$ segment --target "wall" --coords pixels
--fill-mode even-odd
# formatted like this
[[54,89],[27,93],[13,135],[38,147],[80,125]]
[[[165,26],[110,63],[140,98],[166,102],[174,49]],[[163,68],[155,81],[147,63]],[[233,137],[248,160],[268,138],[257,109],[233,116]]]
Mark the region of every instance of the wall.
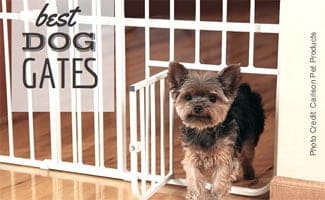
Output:
[[324,22],[325,14],[324,12],[325,4],[323,0],[305,1],[286,0],[281,2],[280,11],[280,18],[281,32],[279,36],[279,73],[278,94],[279,102],[278,122],[277,171],[276,175],[300,179],[319,181],[325,181],[325,175],[324,171],[325,165],[325,94],[325,35]]

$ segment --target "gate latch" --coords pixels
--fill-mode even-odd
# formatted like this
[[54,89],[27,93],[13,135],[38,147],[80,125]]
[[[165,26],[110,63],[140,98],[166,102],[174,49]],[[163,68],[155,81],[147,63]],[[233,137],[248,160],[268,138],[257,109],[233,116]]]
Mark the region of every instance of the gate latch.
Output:
[[141,142],[137,141],[139,142],[134,143],[130,143],[129,147],[129,151],[132,152],[140,152],[141,150]]

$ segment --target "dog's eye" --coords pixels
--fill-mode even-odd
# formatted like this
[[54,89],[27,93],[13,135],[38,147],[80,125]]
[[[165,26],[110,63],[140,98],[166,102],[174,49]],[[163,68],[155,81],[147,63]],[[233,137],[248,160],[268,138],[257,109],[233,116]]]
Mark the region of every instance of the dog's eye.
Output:
[[187,102],[188,101],[192,100],[192,96],[190,94],[186,94],[184,98]]
[[210,95],[209,96],[209,101],[213,103],[215,103],[217,99],[216,95],[212,95],[214,94]]

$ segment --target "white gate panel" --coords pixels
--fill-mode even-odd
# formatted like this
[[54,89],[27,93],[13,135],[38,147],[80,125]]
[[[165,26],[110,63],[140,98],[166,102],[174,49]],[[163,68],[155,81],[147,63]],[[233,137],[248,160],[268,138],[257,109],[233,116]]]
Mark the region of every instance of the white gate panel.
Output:
[[[171,97],[165,93],[165,79],[167,75],[167,71],[165,70],[146,79],[130,86],[130,90],[129,94],[130,100],[130,141],[132,185],[132,190],[136,197],[143,199],[147,199],[170,180],[173,174],[173,106]],[[157,133],[156,124],[158,116],[160,118],[158,126],[160,131]],[[160,170],[157,170],[157,161],[160,161]],[[165,130],[167,120],[168,121],[169,131]],[[164,115],[166,110],[168,110],[168,116]],[[166,151],[170,153],[167,158]],[[168,134],[168,140],[164,139]],[[154,91],[157,87],[159,91]],[[157,95],[160,99],[155,99]],[[139,159],[141,163],[137,163]],[[146,98],[147,95],[151,98]],[[165,171],[167,167],[168,172]],[[157,106],[159,102],[159,107]]]
[[[38,160],[35,155],[35,130],[32,91],[28,90],[27,96],[28,106],[28,122],[29,154],[28,158],[22,158],[15,155],[14,129],[12,109],[11,74],[12,64],[10,59],[9,28],[8,23],[15,20],[24,22],[24,29],[27,33],[30,29],[30,22],[34,22],[40,10],[29,10],[28,5],[28,0],[23,0],[23,12],[8,12],[7,0],[2,0],[2,11],[0,15],[3,26],[7,104],[8,136],[8,155],[0,155],[0,162],[35,167],[114,178],[131,181],[132,189],[135,197],[147,199],[166,183],[185,185],[184,180],[172,179],[173,173],[173,117],[174,108],[166,86],[166,70],[150,77],[150,67],[168,67],[169,62],[175,60],[175,28],[195,31],[195,46],[194,63],[182,63],[191,69],[219,71],[227,65],[227,32],[249,32],[249,46],[248,65],[242,67],[242,73],[277,75],[278,70],[267,67],[261,68],[254,67],[254,33],[270,33],[279,34],[279,24],[269,24],[255,23],[255,0],[250,0],[250,19],[248,23],[228,22],[227,18],[228,0],[222,0],[222,21],[201,21],[200,14],[201,0],[196,0],[195,20],[181,20],[175,19],[175,2],[170,0],[169,8],[170,14],[169,19],[150,19],[149,14],[149,0],[145,0],[145,13],[144,18],[127,18],[124,13],[125,1],[121,0],[111,0],[114,4],[115,16],[104,16],[102,12],[103,0],[91,1],[91,15],[80,15],[77,20],[79,24],[89,25],[96,34],[97,51],[91,55],[97,59],[97,64],[94,69],[99,76],[99,86],[92,97],[94,104],[93,120],[94,124],[94,140],[93,144],[94,152],[94,165],[85,164],[83,158],[83,136],[88,133],[83,132],[82,94],[79,90],[75,91],[71,90],[71,137],[72,161],[62,161],[62,121],[60,109],[60,90],[50,90],[49,94],[50,112],[51,154],[48,159]],[[116,153],[117,167],[105,167],[105,150],[104,117],[103,106],[105,101],[103,97],[104,77],[103,67],[104,63],[103,56],[105,45],[102,41],[104,25],[115,29],[115,46],[116,130],[116,138]],[[127,147],[126,98],[126,72],[125,27],[143,27],[145,31],[145,80],[141,81],[130,86],[129,96],[130,110],[130,143]],[[221,46],[221,65],[204,64],[200,62],[200,35],[202,31],[217,31],[222,33]],[[169,60],[155,60],[150,58],[150,28],[159,28],[169,30]],[[251,196],[261,194],[268,190],[268,185],[259,189],[232,187],[231,193]],[[76,0],[68,0],[69,9],[76,7],[80,1]],[[69,29],[69,34],[73,35],[81,30],[79,25]],[[49,50],[47,55],[53,59],[59,57],[57,52]],[[70,49],[69,54],[70,58],[81,55],[78,51]],[[130,152],[130,171],[127,170],[127,156]],[[48,28],[48,33],[57,32],[57,28]],[[58,81],[59,70],[52,72]],[[55,4],[57,0],[46,1]],[[29,51],[23,56],[30,57]]]
[[[145,31],[145,74],[146,79],[135,84],[131,85],[129,92],[130,100],[130,134],[131,140],[130,144],[131,156],[132,189],[136,196],[145,199],[149,198],[151,195],[167,182],[171,184],[182,185],[186,185],[185,179],[172,179],[173,170],[165,176],[161,176],[149,186],[147,180],[155,177],[156,160],[142,159],[150,153],[155,155],[156,145],[155,136],[151,136],[151,142],[145,136],[149,135],[148,130],[142,126],[148,127],[150,122],[150,128],[155,127],[154,115],[159,116],[161,112],[155,112],[155,96],[160,96],[155,91],[153,85],[165,79],[167,71],[161,72],[150,77],[150,67],[168,67],[169,63],[175,59],[175,29],[191,30],[195,31],[195,50],[194,63],[180,62],[190,69],[207,70],[219,71],[227,66],[227,32],[249,32],[249,42],[248,47],[249,51],[248,58],[248,65],[240,67],[242,73],[274,75],[278,75],[278,70],[271,67],[272,66],[262,68],[254,66],[254,43],[255,33],[268,33],[279,34],[279,24],[255,23],[255,0],[250,0],[250,17],[248,23],[228,22],[227,18],[228,0],[222,0],[222,21],[201,21],[200,18],[200,0],[195,0],[195,20],[176,20],[174,11],[175,5],[174,1],[170,0],[170,19],[149,19],[149,0],[145,0],[145,15],[144,19],[126,18],[126,25],[134,27],[144,27]],[[200,30],[211,31],[222,31],[221,52],[221,65],[204,64],[200,62]],[[156,60],[150,59],[150,28],[156,28],[169,29],[169,60]],[[266,193],[269,189],[269,183],[263,187],[255,189],[233,186],[230,193],[250,196],[257,196]],[[171,115],[169,119],[170,131],[171,129],[170,138],[175,137],[173,134],[173,105],[171,99],[169,111]],[[151,122],[146,118],[143,117],[143,111],[148,118],[148,109],[150,114]],[[169,167],[173,168],[173,160],[169,160]],[[141,155],[140,158],[141,164],[139,165],[138,161],[139,151]],[[148,149],[148,143],[155,148]],[[148,168],[138,168],[144,164]],[[147,170],[151,164],[151,173]],[[170,147],[169,151],[173,151],[171,142]],[[139,180],[141,183],[141,189],[139,189]],[[138,112],[140,112],[140,119],[138,119]],[[152,128],[151,133],[155,132]]]
[[[19,131],[14,131],[14,126],[12,98],[12,73],[13,63],[10,59],[12,55],[9,51],[11,46],[10,40],[16,40],[8,35],[9,31],[9,24],[18,21],[23,23],[24,32],[31,32],[31,23],[35,23],[36,19],[40,12],[41,7],[48,3],[52,5],[47,8],[49,13],[57,13],[58,4],[62,3],[66,3],[70,11],[83,2],[76,0],[71,0],[62,2],[53,0],[44,2],[35,10],[35,5],[29,8],[32,2],[25,0],[21,4],[16,4],[19,8],[14,11],[8,9],[7,0],[2,0],[2,11],[0,15],[3,25],[3,33],[4,45],[7,106],[8,146],[8,154],[0,155],[0,162],[27,166],[93,175],[129,180],[129,173],[126,169],[126,161],[127,153],[126,149],[125,98],[125,68],[125,36],[123,36],[125,26],[122,22],[124,17],[123,1],[116,0],[109,3],[102,0],[91,1],[90,15],[84,15],[76,16],[77,24],[67,30],[70,36],[72,36],[81,31],[81,25],[90,27],[92,32],[96,33],[96,49],[91,56],[95,58],[98,63],[94,66],[94,70],[98,76],[98,86],[95,90],[91,98],[93,98],[93,140],[92,146],[94,154],[94,164],[87,164],[84,160],[84,143],[83,139],[86,134],[92,134],[83,131],[84,123],[82,105],[82,92],[79,90],[71,90],[71,127],[71,161],[63,160],[62,155],[63,150],[62,141],[62,115],[60,101],[60,88],[54,89],[49,89],[49,128],[50,134],[49,145],[50,153],[46,159],[40,159],[35,156],[35,149],[36,145],[35,136],[35,120],[37,117],[33,108],[33,90],[27,90],[26,102],[28,103],[28,147],[29,155],[26,157],[20,157],[16,154],[14,137],[18,137]],[[107,134],[115,135],[116,139],[116,155],[109,155],[116,158],[117,162],[117,167],[109,167],[105,166],[105,158],[104,111],[103,107],[106,99],[103,98],[105,74],[103,70],[104,63],[103,56],[104,47],[103,42],[104,38],[103,34],[106,27],[115,28],[115,34],[123,37],[115,37],[116,49],[115,57],[116,61],[116,86],[119,92],[116,93],[116,133],[112,132]],[[104,16],[102,12],[103,7],[114,6],[114,1],[116,6],[111,8],[116,12],[115,16]],[[47,48],[46,51],[50,61],[56,60],[59,56],[58,52]],[[68,51],[68,58],[81,57],[84,55],[71,47]],[[59,83],[59,74],[58,67],[53,67],[53,76],[55,81]],[[47,27],[47,35],[57,32],[59,29],[55,26],[51,27]],[[31,56],[30,52],[26,51],[23,56],[27,58]],[[31,76],[28,72],[27,80],[31,80]],[[82,81],[77,77],[77,84]],[[72,77],[72,66],[69,73]],[[114,49],[114,47],[106,46],[107,48]],[[28,67],[30,73],[30,63]],[[105,58],[109,56],[105,54]]]

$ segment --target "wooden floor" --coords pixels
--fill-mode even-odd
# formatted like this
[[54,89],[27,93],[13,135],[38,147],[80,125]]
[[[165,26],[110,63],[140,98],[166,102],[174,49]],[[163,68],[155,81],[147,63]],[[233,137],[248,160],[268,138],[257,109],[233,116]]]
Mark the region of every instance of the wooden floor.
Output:
[[[130,183],[111,179],[90,176],[73,174],[54,171],[50,171],[24,167],[0,164],[0,175],[1,179],[0,184],[0,200],[45,200],[49,199],[76,200],[127,200],[131,199],[131,192]],[[185,188],[176,186],[165,186],[154,195],[150,200],[184,200]],[[249,198],[231,195],[224,200],[247,200],[251,198]],[[263,196],[255,199],[267,199],[267,195]]]
[[[115,199],[131,199],[130,184],[127,182],[103,178],[80,175],[0,164],[0,199]],[[250,187],[260,187],[268,183],[272,179],[274,164],[274,149],[276,77],[264,75],[243,75],[243,82],[249,82],[254,90],[261,93],[266,117],[265,130],[257,147],[254,165],[258,179],[249,182],[241,181],[235,184]],[[127,70],[127,86],[144,78],[144,28],[128,28],[126,32]],[[277,68],[277,34],[255,34],[255,51],[254,62],[256,66]],[[50,158],[51,153],[50,144],[50,126],[48,113],[35,113],[34,118],[36,159],[42,160]],[[248,33],[235,33],[229,32],[227,42],[227,63],[241,63],[246,66],[248,60]],[[221,32],[201,32],[201,63],[219,64],[221,59]],[[14,113],[14,133],[15,155],[26,159],[29,155],[27,113]],[[116,167],[117,159],[116,154],[115,113],[105,113],[104,117],[105,131],[104,135],[105,141],[105,167]],[[194,60],[194,31],[175,30],[175,60],[190,62]],[[150,33],[151,39],[151,47],[150,58],[155,59],[168,60],[169,44],[169,31],[162,29],[152,29]],[[83,113],[83,159],[85,164],[94,164],[93,113]],[[62,113],[62,158],[66,161],[72,161],[71,115],[67,113]],[[175,177],[185,177],[184,172],[180,163],[183,157],[183,152],[180,145],[178,124],[180,124],[179,119],[175,117],[174,152]],[[151,199],[177,200],[184,199],[185,187],[165,186],[154,195]],[[259,19],[266,19],[268,23],[278,23],[277,13],[271,11],[278,8],[278,3],[272,3],[265,1],[264,5],[258,5],[262,9],[256,14]],[[8,155],[9,151],[8,144],[8,132],[6,123],[0,123],[0,155]],[[235,3],[229,11],[234,19],[246,19],[247,11],[247,4]],[[227,199],[268,199],[268,194],[261,197],[250,198],[231,195]],[[152,74],[163,69],[152,69]]]

